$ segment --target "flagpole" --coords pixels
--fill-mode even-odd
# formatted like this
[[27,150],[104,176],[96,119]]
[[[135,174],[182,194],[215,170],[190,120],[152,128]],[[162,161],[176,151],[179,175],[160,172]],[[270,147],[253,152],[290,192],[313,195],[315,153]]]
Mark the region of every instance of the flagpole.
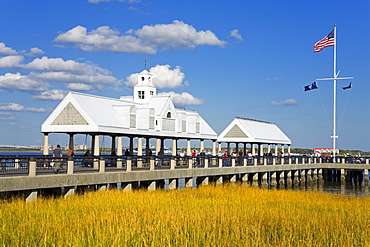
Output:
[[334,25],[334,55],[333,76],[334,80],[333,81],[333,137],[332,135],[333,141],[333,163],[337,162],[336,161],[336,138],[338,138],[338,136],[336,134],[336,81],[338,74],[337,76],[336,67],[336,43],[337,39],[336,36],[336,25]]

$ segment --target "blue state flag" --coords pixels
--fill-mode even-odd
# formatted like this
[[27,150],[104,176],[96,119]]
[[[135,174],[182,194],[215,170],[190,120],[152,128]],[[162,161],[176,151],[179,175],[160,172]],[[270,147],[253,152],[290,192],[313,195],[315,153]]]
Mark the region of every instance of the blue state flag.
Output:
[[316,83],[317,82],[313,82],[313,83],[309,85],[304,87],[304,91],[310,91],[308,90],[318,89],[318,87]]

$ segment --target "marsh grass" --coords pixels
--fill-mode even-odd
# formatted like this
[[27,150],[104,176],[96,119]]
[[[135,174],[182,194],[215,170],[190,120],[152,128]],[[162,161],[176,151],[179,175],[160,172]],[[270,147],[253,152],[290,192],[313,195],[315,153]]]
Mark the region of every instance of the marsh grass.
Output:
[[41,199],[34,203],[27,203],[21,200],[0,203],[0,220],[1,224],[0,241],[1,246],[369,246],[370,223],[367,211],[370,205],[370,199],[363,197],[344,197],[321,193],[258,189],[240,185],[229,184],[222,186],[209,186],[193,189],[166,191],[143,191],[125,192],[114,190],[88,193],[80,196],[73,196],[66,199]]

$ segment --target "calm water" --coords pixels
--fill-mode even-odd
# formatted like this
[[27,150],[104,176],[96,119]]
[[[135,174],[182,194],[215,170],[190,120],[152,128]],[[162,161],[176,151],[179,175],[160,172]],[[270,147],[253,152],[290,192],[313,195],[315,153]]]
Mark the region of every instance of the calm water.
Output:
[[[339,182],[324,181],[322,185],[307,186],[298,186],[297,188],[293,188],[293,190],[310,191],[321,193],[329,193],[337,195],[354,196],[370,196],[370,189],[369,185],[365,186],[357,183],[357,184],[349,182],[342,184]],[[0,151],[0,155],[42,155],[42,152],[28,152],[24,151],[22,152]],[[179,179],[178,184],[179,188],[185,188],[185,183],[184,179]],[[166,181],[166,186],[168,182]]]

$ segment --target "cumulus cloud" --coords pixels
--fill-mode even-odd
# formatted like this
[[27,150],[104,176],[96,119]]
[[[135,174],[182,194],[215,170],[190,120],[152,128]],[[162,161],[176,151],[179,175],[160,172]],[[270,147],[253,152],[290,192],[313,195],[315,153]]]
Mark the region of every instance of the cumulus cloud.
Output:
[[131,31],[141,38],[146,44],[154,45],[156,47],[161,47],[164,49],[171,49],[169,48],[178,49],[195,48],[196,46],[203,45],[213,45],[223,47],[227,42],[219,40],[215,34],[209,30],[203,31],[198,31],[192,26],[185,23],[181,21],[176,20],[169,24],[157,24],[153,26],[146,25],[143,28],[136,31]]
[[5,43],[0,43],[0,54],[11,55],[17,55],[18,53],[18,52],[9,47],[6,47]]
[[[175,88],[183,85],[183,81],[185,77],[185,73],[181,72],[181,66],[176,66],[172,71],[170,65],[157,65],[154,67],[150,68],[149,73],[153,75],[153,81],[152,79],[153,84],[157,89],[168,88]],[[130,87],[134,87],[137,83],[138,73],[134,73],[127,77],[125,82],[126,86]]]
[[125,52],[149,54],[155,54],[158,49],[166,50],[169,49],[192,49],[201,45],[210,45],[223,47],[227,42],[219,40],[215,34],[209,30],[203,31],[197,31],[194,27],[183,22],[176,20],[169,24],[146,25],[137,30],[130,30],[123,34],[116,30],[112,29],[108,26],[102,26],[87,33],[87,28],[81,26],[77,26],[66,32],[58,35],[55,39],[56,42],[67,43],[73,44],[80,49],[86,51],[109,51],[121,53]]
[[22,105],[21,105],[17,103],[0,103],[0,110],[9,111],[21,111],[40,112],[47,112],[48,110],[44,108],[27,108]]
[[35,56],[40,55],[45,53],[44,51],[36,47],[32,48],[31,48],[29,53],[28,53],[25,55],[31,56]]
[[92,32],[87,32],[87,28],[80,26],[76,26],[76,27],[64,33],[61,34],[54,40],[58,42],[73,43],[75,46],[84,51],[109,51],[121,53],[126,52],[149,54],[155,54],[156,50],[148,45],[143,44],[141,40],[131,35],[121,35],[118,31],[111,29],[107,26],[103,26],[91,31]]
[[43,92],[33,97],[33,98],[43,100],[62,100],[68,92],[66,91],[61,90],[57,89],[53,89],[55,90],[51,90]]
[[297,105],[298,103],[298,101],[294,99],[290,99],[280,102],[272,101],[271,104],[273,105],[280,106],[284,106]]
[[40,80],[49,81],[59,82],[72,83],[81,83],[102,84],[111,84],[118,83],[118,81],[115,77],[108,75],[98,74],[85,74],[79,75],[81,74],[75,74],[67,72],[45,72],[41,73],[33,73],[31,76]]
[[71,90],[82,91],[87,91],[92,90],[92,85],[88,85],[83,83],[69,83],[67,86],[67,88]]
[[[21,75],[19,72],[15,74],[7,73],[4,75],[0,75],[0,91],[12,90],[27,91],[31,92],[32,94],[36,91],[44,91],[49,89],[49,83],[57,82],[66,83],[68,89],[86,91],[92,89],[98,91],[102,89],[102,85],[112,84],[117,88],[122,82],[113,76],[112,76],[110,71],[102,68],[90,62],[82,63],[72,60],[64,60],[61,58],[49,58],[45,56],[41,58],[36,58],[28,64],[23,64],[24,56],[18,55],[9,55],[11,56],[0,57],[0,68],[26,69],[32,71],[27,75]],[[41,51],[33,49],[36,53]],[[94,86],[89,86],[86,84],[94,84]]]
[[48,84],[44,82],[22,75],[19,72],[15,74],[9,73],[0,76],[0,89],[10,90],[29,91],[43,91],[48,89]]
[[25,59],[24,58],[23,56],[15,55],[9,55],[11,56],[0,57],[0,68],[18,68],[22,67],[22,66],[21,62]]
[[64,60],[61,58],[49,58],[45,56],[44,57],[35,59],[31,62],[23,66],[23,68],[33,70],[37,70],[44,71],[48,70],[53,71],[68,71],[81,74],[91,74],[98,73],[109,74],[110,72],[97,66],[92,64],[82,63],[77,62],[73,60]]
[[239,30],[235,29],[230,32],[230,37],[232,37],[238,40],[238,41],[242,41],[243,39],[240,33],[239,34]]
[[170,95],[175,106],[175,107],[180,108],[181,108],[187,105],[200,105],[204,102],[203,101],[202,99],[199,99],[186,92],[180,94],[170,91],[172,92],[165,92],[157,94],[158,95]]

